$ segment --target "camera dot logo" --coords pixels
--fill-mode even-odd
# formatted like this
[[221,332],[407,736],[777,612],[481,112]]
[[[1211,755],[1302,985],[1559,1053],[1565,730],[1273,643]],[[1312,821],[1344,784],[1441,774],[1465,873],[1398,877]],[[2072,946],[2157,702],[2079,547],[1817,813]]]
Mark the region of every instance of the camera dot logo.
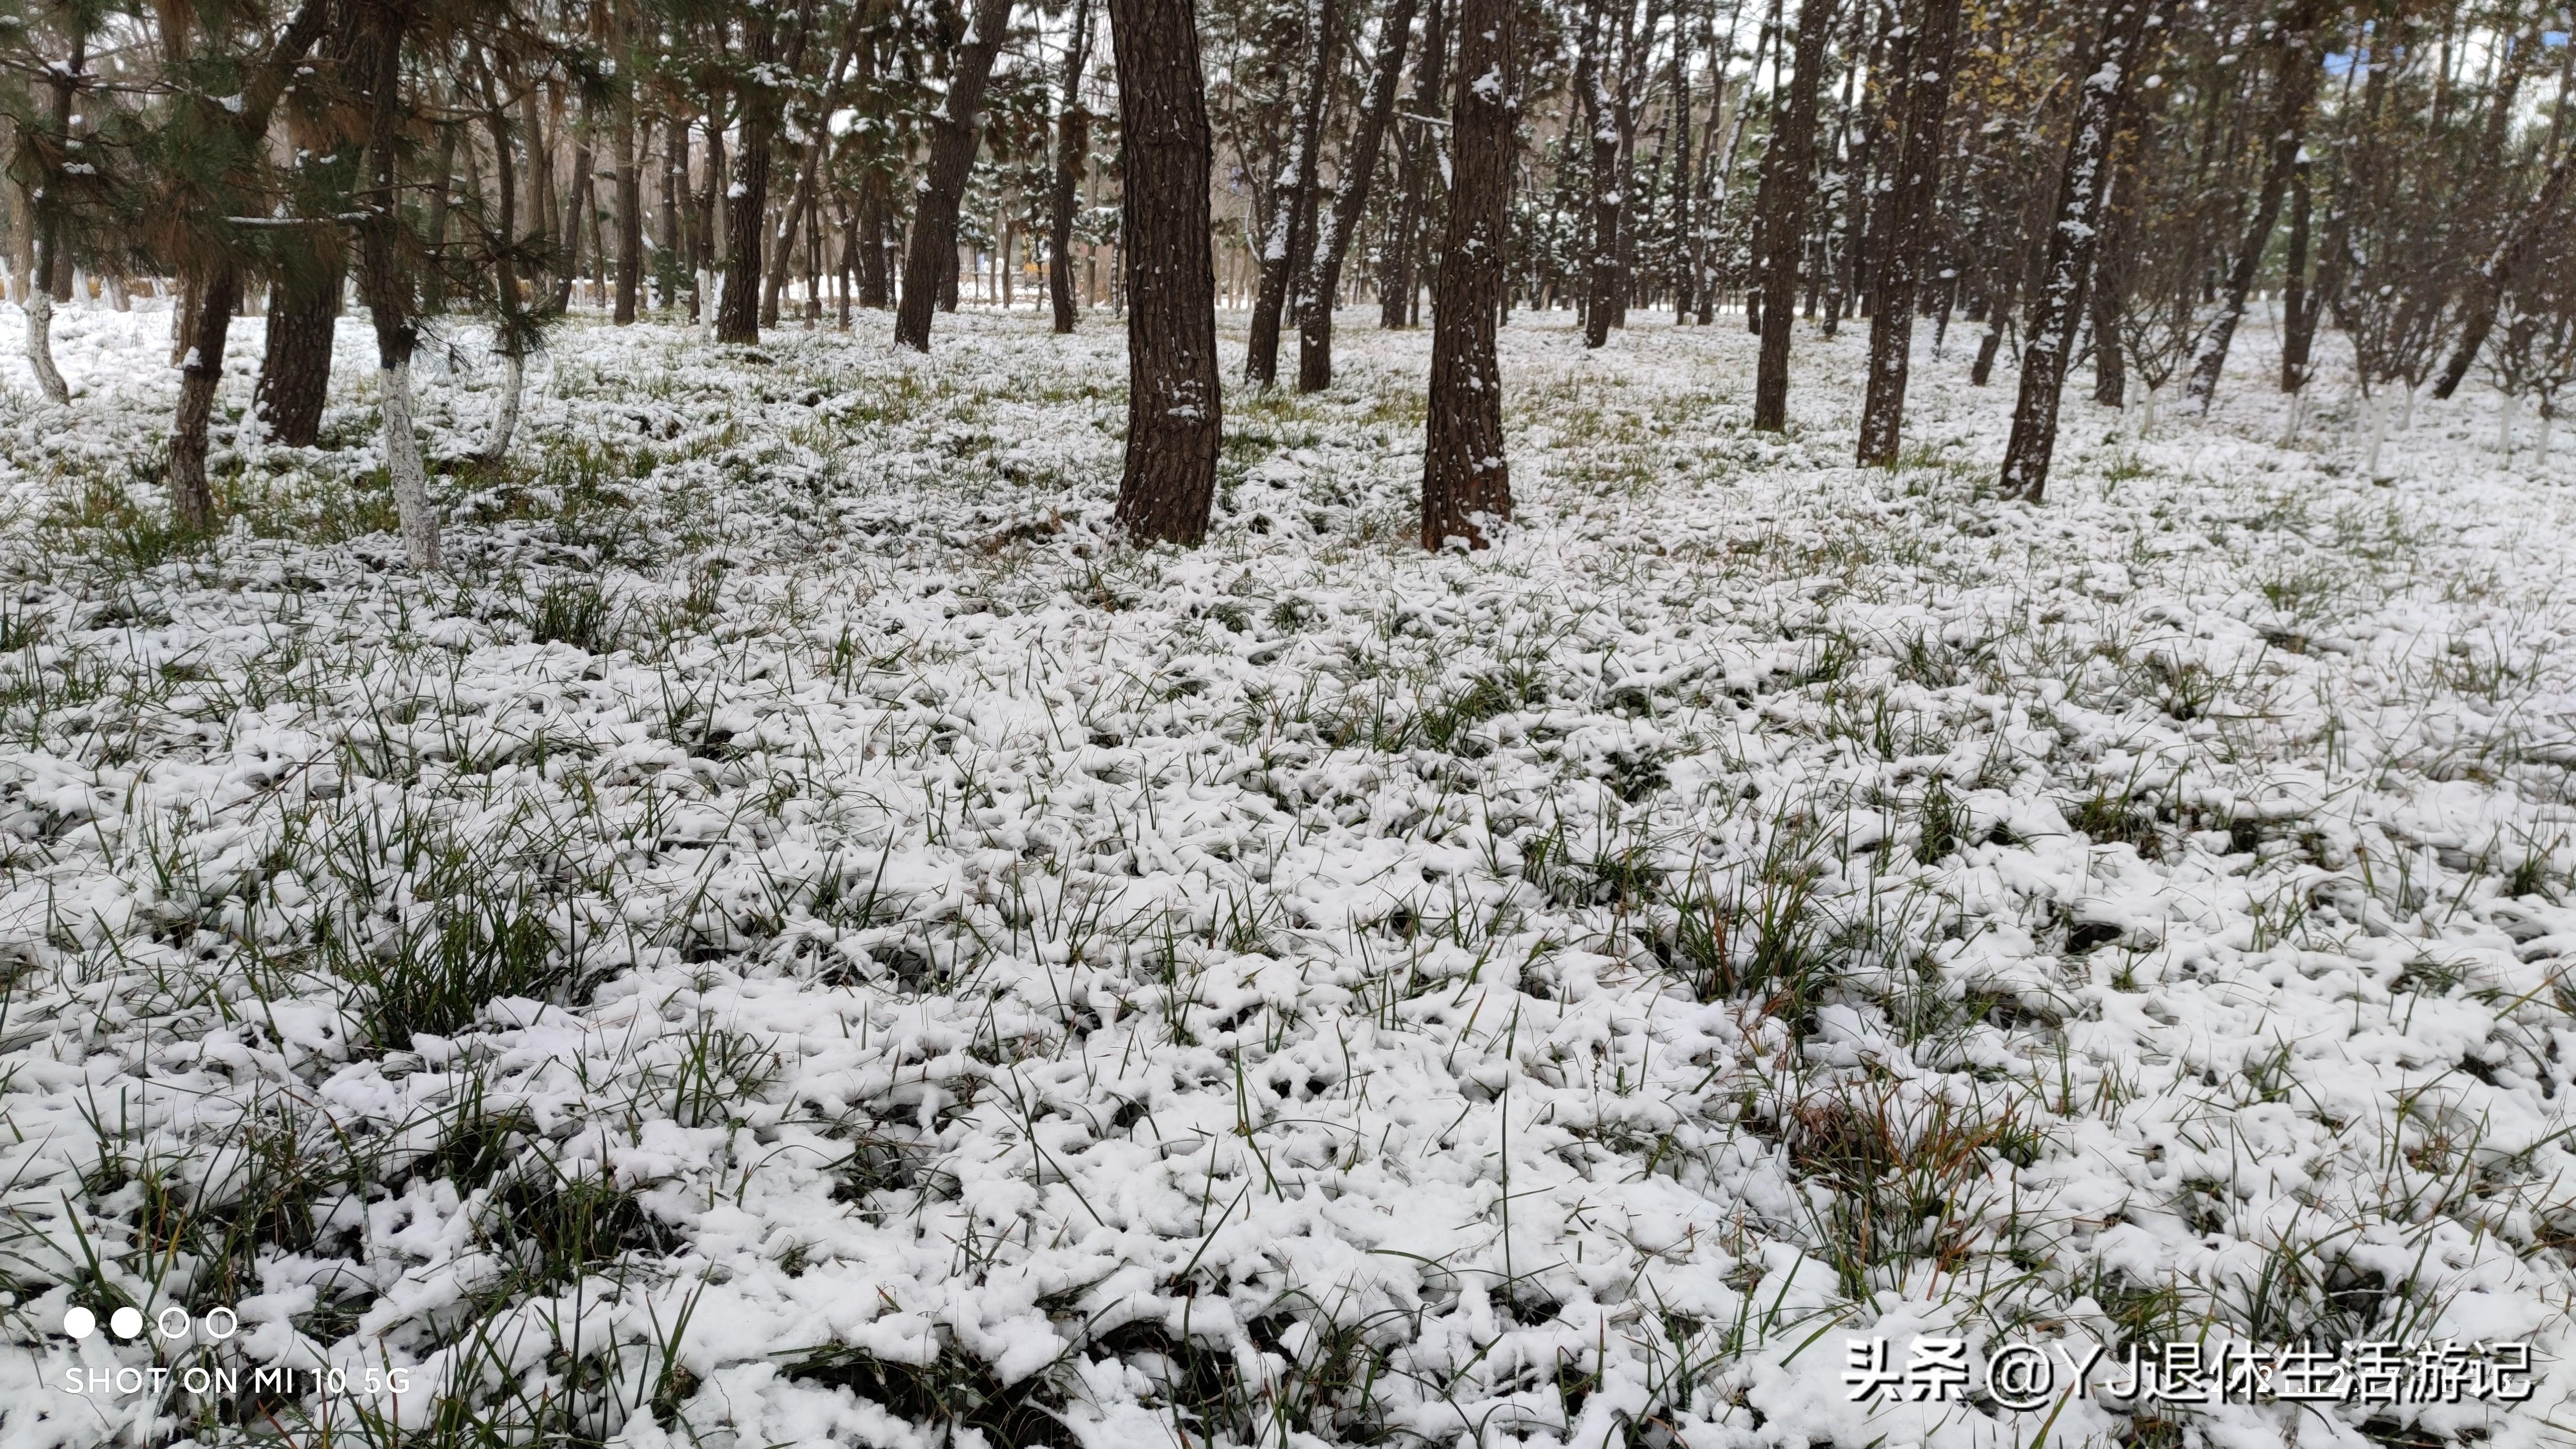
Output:
[[73,1306],[66,1312],[63,1325],[65,1333],[76,1341],[86,1339],[96,1330],[95,1314],[87,1307]]
[[120,1339],[131,1340],[140,1336],[144,1326],[143,1314],[135,1307],[128,1305],[116,1309],[110,1318],[110,1331]]

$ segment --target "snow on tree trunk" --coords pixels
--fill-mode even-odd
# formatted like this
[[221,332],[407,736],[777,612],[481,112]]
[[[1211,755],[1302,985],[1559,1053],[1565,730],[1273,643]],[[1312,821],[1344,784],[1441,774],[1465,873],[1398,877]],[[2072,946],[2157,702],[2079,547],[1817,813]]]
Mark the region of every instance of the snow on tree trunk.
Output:
[[1761,321],[1753,425],[1757,430],[1784,431],[1792,331],[1796,318],[1794,302],[1805,245],[1807,207],[1813,186],[1813,157],[1823,63],[1838,0],[1804,0],[1800,7],[1790,87],[1765,163],[1762,216],[1757,223],[1764,253],[1757,261],[1761,282]]
[[2192,370],[2187,393],[2206,410],[2213,397],[2298,160],[2309,115],[2323,74],[2322,58],[2311,47],[2311,39],[2326,17],[2326,0],[2300,0],[2297,8],[2273,34],[2278,70],[2276,103],[2269,130],[2271,145],[2254,207],[2221,293],[2219,309]]
[[2509,464],[2514,450],[2514,425],[2516,408],[2518,399],[2512,393],[2500,393],[2499,398],[2497,448],[2504,461]]
[[1077,315],[1073,284],[1071,252],[1079,187],[1089,143],[1089,118],[1081,106],[1081,89],[1092,35],[1091,0],[1076,0],[1065,68],[1063,95],[1056,122],[1054,167],[1050,185],[1047,278],[1055,333],[1068,334],[1075,330]]
[[979,143],[981,101],[998,54],[1007,37],[1012,0],[976,0],[970,31],[956,54],[945,98],[934,113],[929,160],[909,236],[897,313],[895,340],[898,346],[928,352],[933,319],[944,290],[953,285],[958,216]]
[[2077,321],[2082,314],[2110,176],[2109,151],[2139,76],[2151,62],[2177,0],[2125,0],[2107,9],[2100,34],[2090,52],[2066,153],[2039,291],[2032,300],[2022,358],[2020,388],[2001,476],[2001,492],[2036,504],[2043,498],[2056,439],[2059,403]]
[[2369,405],[2368,435],[2364,470],[2365,476],[2375,481],[2381,477],[2380,464],[2382,450],[2388,429],[2389,403],[2384,393],[2373,397]]
[[48,401],[57,405],[69,402],[68,389],[52,358],[50,347],[54,300],[44,288],[33,288],[25,313],[26,327],[26,352],[41,390]]
[[439,527],[428,497],[424,464],[413,424],[410,359],[401,355],[379,370],[385,460],[408,562],[417,573],[433,572],[441,568]]
[[1306,79],[1288,152],[1274,180],[1270,217],[1260,259],[1261,278],[1247,337],[1246,379],[1265,387],[1275,382],[1281,326],[1289,301],[1311,257],[1314,210],[1323,126],[1333,75],[1332,38],[1337,22],[1337,0],[1316,0],[1307,30]]
[[525,373],[525,357],[515,352],[505,350],[503,357],[503,381],[491,426],[481,455],[487,463],[497,463],[503,460],[513,439],[521,408]]
[[1496,332],[1505,279],[1508,201],[1519,99],[1515,51],[1517,11],[1510,0],[1460,0],[1459,52],[1448,224],[1436,284],[1422,499],[1422,544],[1437,550],[1456,538],[1475,548],[1488,544],[1487,525],[1511,518],[1512,504],[1504,442]]
[[1922,270],[1933,241],[1940,158],[1959,20],[1958,7],[1943,0],[1927,0],[1923,26],[1891,42],[1905,74],[1900,142],[1894,186],[1882,223],[1872,280],[1877,296],[1871,312],[1869,364],[1856,460],[1863,466],[1892,466],[1898,457],[1910,360],[1911,327],[1917,308]]
[[1392,111],[1409,39],[1416,0],[1391,0],[1383,25],[1380,55],[1368,96],[1343,166],[1343,179],[1314,257],[1306,294],[1310,302],[1299,311],[1299,362],[1297,390],[1302,393],[1321,391],[1331,385],[1333,311],[1348,253],[1365,213],[1378,158]]
[[1216,349],[1213,258],[1209,243],[1212,136],[1205,103],[1194,0],[1109,0],[1125,161],[1119,261],[1124,276],[1130,383],[1127,448],[1116,514],[1133,538],[1194,543],[1204,535],[1213,498],[1221,437],[1222,386]]

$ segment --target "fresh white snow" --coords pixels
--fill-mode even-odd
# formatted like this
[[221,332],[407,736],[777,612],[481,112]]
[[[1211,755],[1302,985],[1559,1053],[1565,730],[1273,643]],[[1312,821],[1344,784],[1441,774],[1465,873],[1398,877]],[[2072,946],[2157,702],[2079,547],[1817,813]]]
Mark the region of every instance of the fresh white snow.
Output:
[[[2570,1441],[2576,1199],[2574,463],[2499,459],[2489,396],[2424,406],[2360,473],[2349,389],[2320,380],[2309,451],[2283,451],[2270,338],[2250,318],[2216,414],[2135,427],[2071,395],[2046,506],[1992,497],[2012,387],[1968,388],[1964,352],[1918,355],[1903,467],[1850,468],[1866,330],[1801,335],[1788,436],[1748,431],[1753,339],[1644,314],[1593,355],[1561,316],[1516,314],[1502,334],[1516,523],[1482,555],[1414,547],[1427,338],[1345,321],[1330,395],[1248,394],[1234,315],[1216,535],[1198,551],[1125,549],[1109,532],[1125,403],[1119,324],[1100,313],[1060,339],[1032,314],[944,316],[927,359],[891,348],[885,317],[719,350],[682,325],[566,325],[534,364],[510,470],[475,471],[503,368],[469,327],[426,344],[412,382],[450,574],[409,574],[383,477],[369,329],[347,318],[326,452],[232,438],[261,349],[255,318],[233,329],[213,470],[236,527],[207,551],[164,550],[157,453],[174,391],[165,310],[57,312],[68,410],[38,405],[23,358],[2,356],[6,592],[0,592],[0,1232],[0,1449],[423,1428],[439,1398],[526,1435],[666,1446],[1333,1443],[1966,1446]],[[1852,1403],[1846,1339],[1946,1334],[2072,1349],[2129,1338],[2527,1341],[2537,1354],[2530,1399],[2408,1406]],[[65,1381],[152,1363],[309,1371],[260,1402],[65,1389]],[[63,1336],[69,1307],[197,1313],[193,1342]]]

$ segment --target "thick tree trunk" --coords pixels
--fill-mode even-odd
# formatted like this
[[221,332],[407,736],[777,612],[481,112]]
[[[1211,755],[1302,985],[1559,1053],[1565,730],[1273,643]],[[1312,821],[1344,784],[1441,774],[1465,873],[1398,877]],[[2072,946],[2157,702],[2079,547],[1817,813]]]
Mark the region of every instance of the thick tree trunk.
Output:
[[1959,25],[1958,7],[1947,0],[1924,0],[1918,24],[1897,40],[1897,67],[1905,73],[1901,127],[1892,194],[1870,278],[1876,297],[1870,317],[1870,360],[1856,460],[1863,466],[1892,466],[1898,457],[1910,363],[1910,342],[1922,274],[1932,246],[1940,162]]
[[2089,49],[2048,240],[2048,259],[2029,313],[2016,410],[2001,477],[2003,494],[2035,503],[2042,500],[2053,453],[2063,381],[2094,255],[2110,176],[2109,151],[2139,76],[2148,68],[2167,28],[2176,0],[2121,0],[2106,9],[2100,34]]
[[1517,7],[1511,0],[1459,0],[1459,81],[1453,111],[1456,119],[1447,233],[1436,283],[1422,504],[1422,544],[1435,551],[1460,538],[1472,548],[1488,545],[1487,525],[1512,517],[1495,332],[1504,290],[1509,197],[1520,84],[1515,55]]
[[330,265],[318,280],[299,286],[283,283],[272,290],[262,366],[254,392],[252,410],[270,442],[306,448],[316,444],[327,399],[330,365],[335,341],[338,301],[345,277],[341,266]]
[[1088,114],[1082,109],[1080,92],[1091,38],[1091,0],[1076,0],[1068,45],[1062,100],[1057,116],[1055,161],[1050,194],[1047,277],[1055,333],[1066,334],[1074,331],[1077,318],[1071,263],[1077,195],[1089,146]]
[[2322,58],[2312,49],[2313,36],[2325,17],[2325,0],[2304,0],[2276,33],[2279,90],[2270,128],[2271,143],[2254,209],[2228,275],[2219,308],[2188,382],[2188,395],[2208,409],[2274,229],[2291,172],[2302,149],[2305,130],[2323,73]]
[[979,110],[995,59],[1007,35],[1012,0],[976,0],[970,29],[956,53],[946,96],[934,116],[926,181],[918,197],[908,243],[895,331],[896,344],[927,353],[935,303],[954,309],[958,212],[980,138]]
[[1419,286],[1416,263],[1425,228],[1426,192],[1432,181],[1432,160],[1437,154],[1437,121],[1445,93],[1444,78],[1449,48],[1447,21],[1454,0],[1429,0],[1423,52],[1408,100],[1411,113],[1418,118],[1408,129],[1399,152],[1398,199],[1380,271],[1381,329],[1394,330],[1409,326]]
[[1289,151],[1274,182],[1269,224],[1260,259],[1261,278],[1248,333],[1246,377],[1262,387],[1275,383],[1281,323],[1293,289],[1301,279],[1310,257],[1322,131],[1330,90],[1333,33],[1337,24],[1338,0],[1315,0],[1307,36],[1307,74]]
[[[782,87],[757,79],[745,93],[734,177],[726,193],[727,272],[717,314],[716,340],[721,343],[752,344],[759,340],[765,248],[763,233],[775,139],[781,121]],[[753,26],[749,49],[755,70],[780,63],[780,18],[770,15],[745,22]],[[801,52],[806,26],[810,24],[812,0],[802,0],[796,17],[791,46]],[[784,68],[792,75],[802,55],[788,59]]]
[[1760,230],[1764,255],[1759,259],[1762,309],[1753,424],[1757,430],[1784,431],[1795,296],[1805,244],[1822,67],[1838,0],[1802,0],[1794,44],[1792,79],[1766,162]]
[[1416,0],[1390,0],[1379,59],[1369,94],[1344,164],[1340,186],[1319,247],[1298,320],[1300,350],[1297,390],[1304,394],[1331,386],[1333,313],[1349,248],[1364,215],[1409,42]]
[[1216,352],[1213,261],[1209,241],[1212,138],[1206,111],[1194,0],[1109,0],[1118,85],[1124,168],[1120,262],[1126,276],[1130,387],[1126,457],[1115,516],[1140,541],[1198,542],[1206,530],[1213,498],[1221,435],[1222,388]]

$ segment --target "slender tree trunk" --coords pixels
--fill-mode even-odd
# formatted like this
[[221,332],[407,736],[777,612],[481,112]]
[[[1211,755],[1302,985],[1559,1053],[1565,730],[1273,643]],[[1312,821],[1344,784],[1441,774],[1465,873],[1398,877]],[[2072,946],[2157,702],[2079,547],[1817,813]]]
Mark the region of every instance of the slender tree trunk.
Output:
[[2048,240],[2048,257],[2038,296],[2033,299],[2023,348],[2019,395],[2001,477],[2004,495],[2038,503],[2043,497],[2056,438],[2059,401],[2077,320],[2081,315],[2110,176],[2109,150],[2140,74],[2148,67],[2168,26],[2176,0],[2119,0],[2106,9],[2101,32],[2089,50]]
[[1822,67],[1838,0],[1802,0],[1795,39],[1792,77],[1777,134],[1772,138],[1763,191],[1762,313],[1753,424],[1759,430],[1784,431],[1794,307],[1805,240]]
[[506,244],[516,233],[517,219],[514,213],[515,161],[507,125],[486,70],[482,81],[487,99],[486,124],[493,143],[497,205],[494,236],[503,242],[494,259],[494,301],[496,341],[503,361],[504,377],[493,420],[478,457],[487,466],[496,466],[505,459],[517,425],[524,385],[529,328],[520,296],[515,251]]
[[[643,238],[641,176],[637,153],[637,115],[631,85],[624,85],[615,101],[611,157],[614,193],[614,222],[617,240],[612,322],[616,325],[631,325],[637,317],[642,275]],[[620,83],[626,81],[621,67]]]
[[555,280],[554,308],[559,313],[569,308],[575,283],[583,269],[583,242],[587,223],[594,208],[593,153],[585,138],[576,144],[573,153],[574,175],[572,189],[563,213],[564,225],[563,265]]
[[2576,156],[2576,147],[2568,147],[2553,163],[2537,196],[2518,215],[2501,240],[2470,277],[2463,309],[2462,333],[2436,383],[2433,396],[2447,400],[2464,379],[2493,327],[2506,279],[2520,269],[2550,230],[2567,226],[2563,209]]
[[1055,161],[1050,192],[1047,277],[1055,333],[1068,334],[1075,330],[1077,316],[1071,261],[1077,198],[1089,144],[1089,119],[1081,104],[1081,88],[1091,40],[1091,0],[1076,0],[1068,43],[1062,100],[1057,116]]
[[1320,148],[1332,70],[1333,34],[1337,24],[1338,0],[1314,0],[1307,37],[1307,70],[1290,149],[1275,179],[1269,227],[1260,259],[1261,281],[1248,331],[1246,377],[1264,387],[1276,382],[1278,348],[1283,314],[1310,256]]
[[[443,251],[449,229],[456,153],[458,144],[458,126],[441,123],[430,174],[433,185],[425,209],[423,240],[433,259]],[[433,264],[424,280],[424,308],[432,314],[443,312],[448,301],[445,268]]]
[[1363,219],[1409,42],[1416,0],[1389,0],[1378,65],[1343,168],[1340,188],[1318,247],[1310,283],[1306,287],[1307,303],[1299,310],[1299,368],[1297,388],[1302,393],[1321,391],[1331,385],[1333,315],[1348,251]]
[[368,88],[369,130],[368,139],[369,219],[360,224],[360,277],[378,344],[384,455],[409,563],[418,572],[440,569],[439,525],[428,498],[425,469],[411,414],[411,362],[418,338],[412,319],[413,286],[401,259],[398,160],[402,42],[411,14],[401,6],[385,5],[375,10],[371,80]]
[[1422,545],[1434,551],[1459,538],[1473,548],[1488,545],[1487,525],[1512,517],[1496,338],[1505,277],[1509,187],[1515,157],[1519,78],[1515,49],[1518,7],[1510,0],[1459,0],[1459,75],[1453,111],[1456,120],[1447,234],[1436,284],[1422,505]]
[[[761,325],[776,325],[781,297],[801,227],[810,233],[821,228],[817,186],[835,144],[827,126],[808,142],[791,196],[779,225],[764,283]],[[860,40],[859,28],[865,18],[863,10],[853,13],[847,31],[836,50],[824,88],[822,114],[827,117],[838,111],[844,96],[845,77]]]
[[[65,269],[61,242],[64,180],[59,160],[45,165],[45,175],[29,206],[35,223],[35,270],[41,284],[32,291],[26,311],[26,351],[41,390],[48,401],[60,406],[69,402],[68,387],[55,365],[50,346],[54,298],[50,295],[50,280]],[[58,158],[68,147],[74,91],[85,69],[87,37],[86,25],[76,17],[68,65],[50,71],[46,82],[50,97],[50,134],[46,140]]]
[[656,270],[657,304],[666,311],[675,304],[679,272],[689,264],[678,204],[686,186],[689,163],[689,126],[679,114],[665,114],[662,125],[663,165],[656,231],[661,255]]
[[906,254],[902,291],[898,301],[895,340],[898,346],[928,352],[935,302],[942,301],[953,311],[958,213],[979,141],[979,111],[994,61],[1007,36],[1012,0],[976,0],[969,32],[957,50],[945,99],[934,116],[925,186],[918,197]]
[[1863,466],[1893,466],[1898,456],[1910,363],[1911,329],[1917,310],[1921,277],[1932,245],[1941,156],[1959,23],[1958,7],[1947,0],[1923,0],[1919,24],[1895,41],[1898,68],[1905,73],[1900,137],[1892,196],[1870,280],[1876,295],[1870,318],[1870,360],[1856,460]]
[[1437,119],[1444,94],[1444,76],[1449,48],[1447,21],[1454,0],[1429,0],[1423,52],[1407,104],[1418,119],[1406,129],[1399,153],[1398,200],[1382,263],[1380,287],[1381,329],[1398,330],[1408,326],[1419,287],[1416,266],[1424,225],[1427,186],[1431,183],[1431,161],[1435,154],[1436,132],[1430,121]]
[[2325,17],[2325,0],[2304,0],[2276,33],[2279,92],[2270,128],[2271,143],[2254,209],[2227,278],[2220,306],[2188,382],[2188,396],[2198,401],[2204,411],[2209,407],[2270,240],[2291,173],[2302,149],[2306,126],[2322,76],[2322,58],[2315,53],[2312,40]]
[[207,271],[191,279],[183,314],[180,395],[170,443],[169,480],[179,524],[187,532],[202,533],[213,527],[214,505],[207,473],[208,433],[230,322],[240,300],[240,272],[229,260],[214,262]]
[[2305,385],[2317,308],[2308,291],[2311,209],[2310,164],[2304,157],[2295,163],[2290,180],[2291,217],[2282,301],[2282,354],[2279,391],[2296,395]]
[[1124,167],[1120,261],[1126,277],[1130,386],[1127,445],[1116,515],[1133,539],[1195,543],[1204,536],[1213,499],[1221,433],[1222,388],[1216,351],[1213,260],[1209,241],[1212,138],[1206,111],[1194,0],[1109,0],[1118,86]]
[[1572,85],[1581,104],[1581,116],[1589,163],[1588,232],[1583,303],[1583,338],[1586,349],[1605,346],[1615,306],[1618,227],[1620,208],[1617,174],[1619,133],[1611,115],[1611,99],[1602,73],[1606,0],[1596,0],[1587,7]]
[[1696,292],[1691,236],[1693,223],[1692,190],[1695,176],[1692,153],[1694,102],[1687,74],[1692,47],[1680,13],[1676,15],[1671,70],[1672,116],[1668,124],[1672,127],[1675,151],[1672,173],[1673,230],[1667,265],[1672,277],[1675,325],[1686,325],[1690,320]]

